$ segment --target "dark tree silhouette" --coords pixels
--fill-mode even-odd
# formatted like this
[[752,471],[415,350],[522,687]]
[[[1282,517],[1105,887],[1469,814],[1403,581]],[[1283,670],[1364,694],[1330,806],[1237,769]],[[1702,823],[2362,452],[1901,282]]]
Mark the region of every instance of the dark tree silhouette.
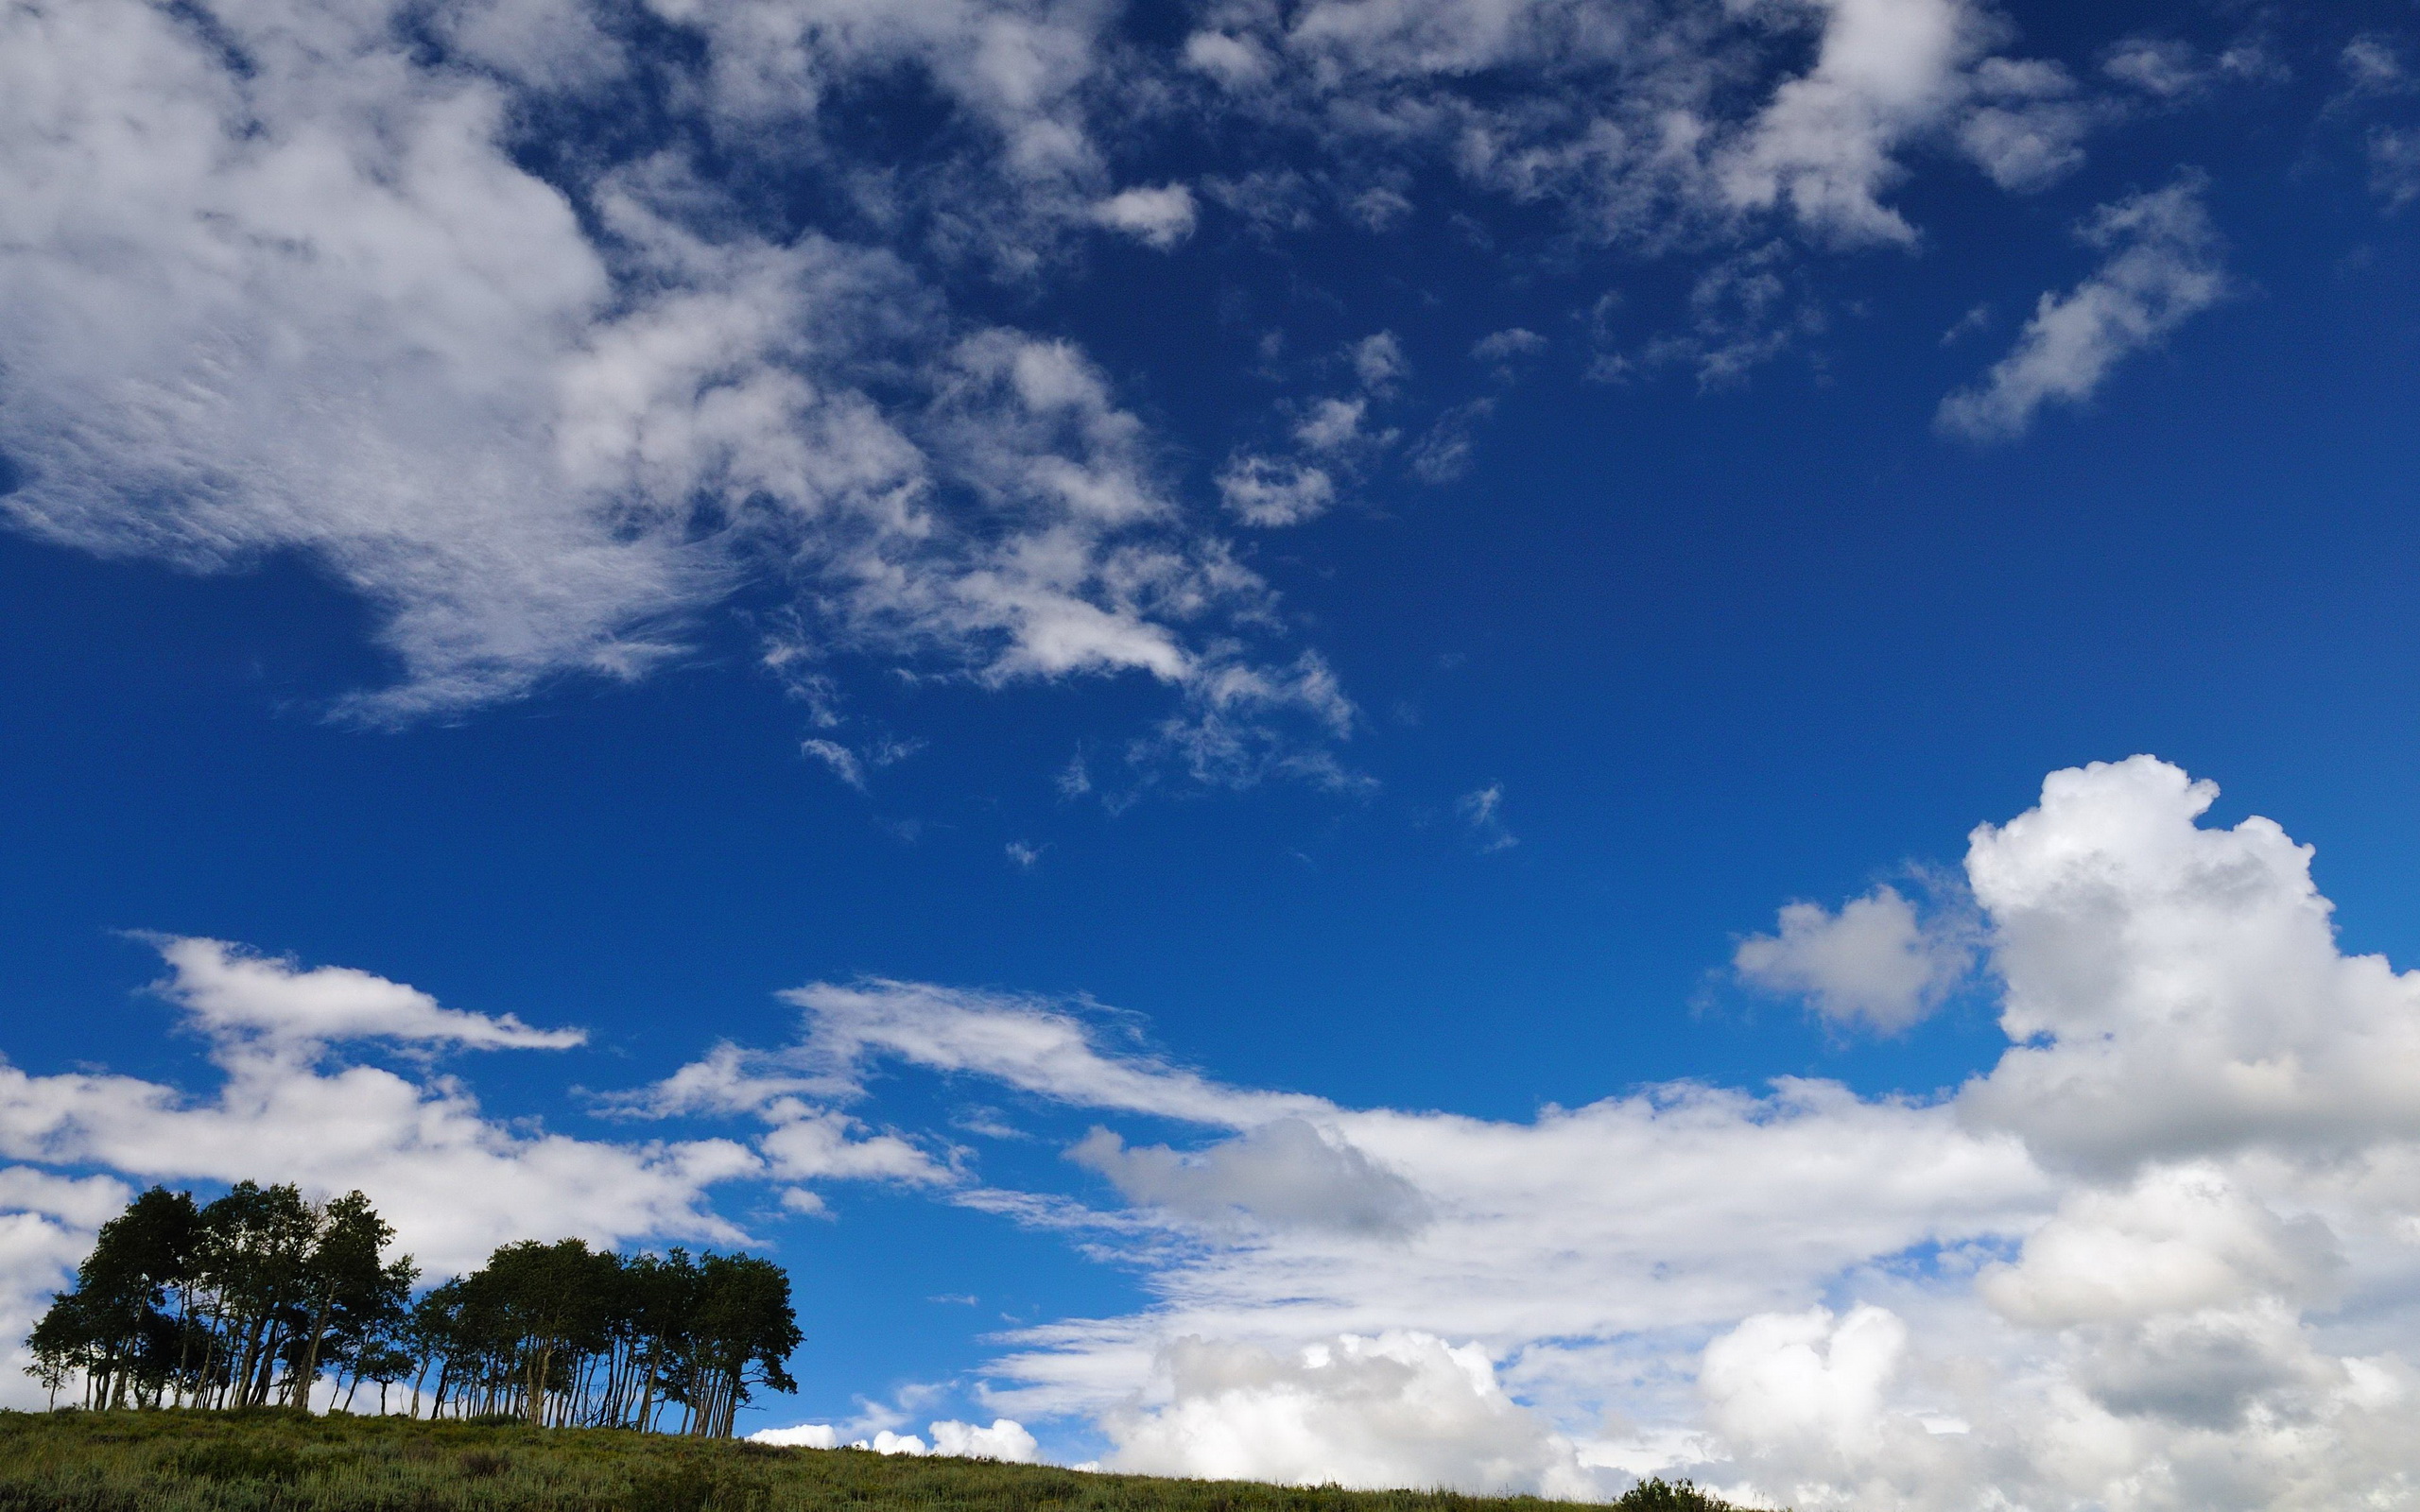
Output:
[[290,1184],[264,1188],[247,1180],[207,1206],[155,1186],[102,1228],[71,1290],[59,1294],[28,1336],[32,1374],[57,1394],[78,1382],[86,1407],[310,1406],[322,1381],[348,1410],[365,1381],[375,1383],[382,1413],[391,1387],[409,1380],[411,1416],[510,1416],[533,1425],[617,1426],[727,1437],[755,1388],[795,1391],[786,1362],[801,1342],[786,1271],[758,1256],[669,1253],[626,1257],[572,1240],[506,1244],[480,1268],[412,1296],[419,1271],[408,1257],[384,1258],[394,1233],[359,1192],[314,1204]]

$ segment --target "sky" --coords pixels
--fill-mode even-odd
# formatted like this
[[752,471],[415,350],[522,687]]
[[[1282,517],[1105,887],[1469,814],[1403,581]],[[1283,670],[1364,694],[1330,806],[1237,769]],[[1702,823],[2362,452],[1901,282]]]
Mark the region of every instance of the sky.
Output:
[[0,1404],[38,1404],[15,1340],[134,1190],[261,1179],[369,1194],[433,1280],[519,1237],[752,1249],[790,1269],[807,1344],[741,1429],[1169,1473],[1607,1497],[1656,1473],[1799,1509],[2364,1508],[2420,1502],[2420,1012],[2412,482],[2420,450],[2420,9],[2377,4],[1987,4],[1980,0],[180,0],[0,1]]

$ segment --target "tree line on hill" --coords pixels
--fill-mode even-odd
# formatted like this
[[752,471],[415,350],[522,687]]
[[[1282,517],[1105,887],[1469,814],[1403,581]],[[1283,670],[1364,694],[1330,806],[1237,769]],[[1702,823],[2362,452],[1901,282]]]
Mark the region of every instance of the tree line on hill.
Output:
[[364,1383],[376,1384],[381,1413],[391,1391],[408,1384],[411,1416],[511,1418],[537,1426],[610,1426],[728,1437],[753,1387],[794,1391],[785,1362],[801,1342],[786,1271],[756,1256],[686,1253],[623,1255],[572,1240],[506,1244],[478,1269],[414,1295],[420,1273],[410,1257],[384,1258],[394,1232],[359,1191],[323,1202],[307,1201],[295,1186],[242,1182],[211,1203],[154,1186],[102,1228],[72,1290],[59,1293],[27,1337],[32,1374],[53,1396],[78,1383],[87,1408],[309,1406],[324,1379],[330,1405],[349,1410]]

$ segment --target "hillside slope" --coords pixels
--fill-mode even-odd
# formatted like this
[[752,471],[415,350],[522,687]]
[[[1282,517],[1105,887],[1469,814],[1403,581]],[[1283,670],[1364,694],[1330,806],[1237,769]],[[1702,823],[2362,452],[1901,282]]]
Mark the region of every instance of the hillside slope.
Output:
[[[274,1409],[239,1412],[0,1413],[0,1512],[786,1512],[809,1508],[869,1512],[1542,1512],[1564,1504],[1431,1492],[1363,1492],[1090,1473],[985,1461],[883,1456],[857,1451],[799,1450],[613,1430],[533,1430],[526,1427],[372,1418],[311,1418]],[[1688,1488],[1649,1484],[1614,1503],[1627,1512],[1728,1512],[1725,1504]]]

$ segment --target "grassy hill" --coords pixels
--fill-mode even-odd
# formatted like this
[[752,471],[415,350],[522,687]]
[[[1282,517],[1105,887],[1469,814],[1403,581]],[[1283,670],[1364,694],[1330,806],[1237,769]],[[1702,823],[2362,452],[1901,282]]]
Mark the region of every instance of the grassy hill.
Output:
[[[261,1409],[234,1412],[0,1413],[0,1512],[1564,1512],[1564,1504],[1432,1492],[1365,1492],[1102,1474],[970,1460],[881,1456],[864,1452],[799,1450],[612,1430],[534,1430],[525,1427],[371,1418],[320,1418]],[[1649,1484],[1614,1503],[1627,1512],[1730,1512],[1725,1504],[1688,1488]]]

